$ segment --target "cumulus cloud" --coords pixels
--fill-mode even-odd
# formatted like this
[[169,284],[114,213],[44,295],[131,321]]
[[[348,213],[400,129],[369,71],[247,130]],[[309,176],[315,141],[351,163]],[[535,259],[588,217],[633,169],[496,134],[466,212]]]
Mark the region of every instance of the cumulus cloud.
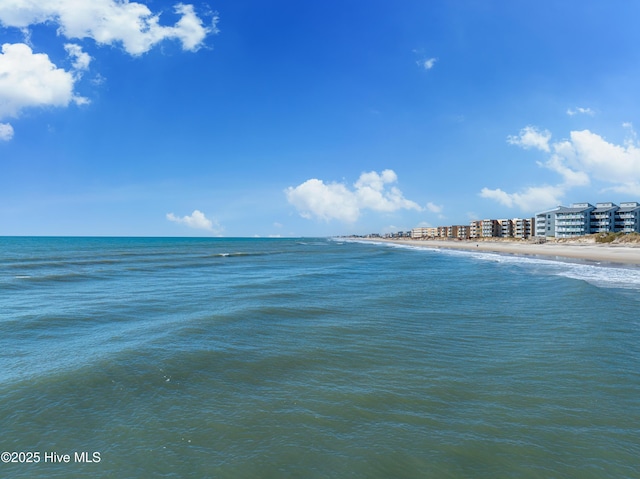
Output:
[[207,218],[202,212],[196,209],[190,216],[177,217],[172,213],[167,213],[166,218],[170,221],[185,225],[194,229],[200,229],[217,233],[219,233],[222,229],[220,225]]
[[14,134],[14,131],[12,125],[7,123],[0,123],[0,141],[8,141],[12,139]]
[[[120,45],[130,55],[141,55],[165,40],[177,40],[184,50],[195,51],[202,47],[207,35],[217,33],[218,16],[212,12],[205,15],[210,19],[207,23],[195,11],[193,5],[180,3],[174,5],[173,10],[178,19],[173,24],[161,21],[161,14],[152,12],[145,4],[123,0],[13,0],[0,2],[0,26],[16,28],[24,35],[25,43],[4,44],[0,56],[0,120],[7,117],[16,117],[24,108],[52,106],[61,107],[67,106],[72,102],[80,105],[90,103],[87,98],[74,94],[75,83],[80,81],[84,72],[88,70],[92,58],[78,43],[65,43],[64,47],[71,61],[72,69],[67,71],[53,64],[46,53],[34,53],[29,45],[31,37],[30,27],[37,25],[56,25],[58,35],[67,39],[91,39],[100,45]],[[10,125],[4,124],[2,139],[11,138],[13,129]],[[97,85],[102,78],[98,73],[93,80]]]
[[64,45],[64,47],[73,62],[73,68],[78,71],[82,71],[87,70],[92,59],[90,55],[83,51],[80,45],[68,43]]
[[67,106],[71,101],[80,104],[87,102],[86,98],[74,95],[74,76],[70,73],[52,63],[47,55],[42,53],[34,53],[30,47],[24,43],[10,44],[5,42],[0,55],[0,119],[8,117],[16,117],[25,108],[32,107],[55,106],[60,107]]
[[195,51],[201,47],[206,36],[216,31],[217,16],[214,15],[210,25],[205,25],[202,19],[196,15],[193,5],[179,3],[174,6],[174,12],[181,17],[174,25],[161,25],[160,14],[154,14],[146,5],[135,2],[108,0],[95,0],[79,2],[75,0],[14,0],[0,3],[0,22],[6,26],[24,29],[32,25],[47,23],[53,23],[59,26],[58,33],[67,38],[90,38],[100,44],[108,45],[121,44],[129,54],[138,55],[145,53],[155,45],[167,39],[174,39],[180,41],[184,50]]
[[519,146],[526,149],[532,148],[536,148],[546,152],[550,152],[549,141],[551,138],[551,133],[547,130],[540,131],[535,126],[527,126],[521,130],[517,136],[513,136],[511,135],[507,137],[507,142],[511,144]]
[[405,198],[400,190],[395,186],[390,186],[397,182],[397,174],[392,170],[387,169],[379,173],[374,171],[362,173],[351,189],[343,183],[327,183],[318,179],[310,179],[295,187],[290,187],[285,190],[288,202],[296,208],[302,217],[309,219],[315,218],[327,221],[334,219],[348,223],[353,223],[358,219],[362,211],[367,209],[378,212],[392,212],[402,209],[409,209],[422,210],[418,204]]
[[543,186],[529,187],[518,193],[508,193],[499,188],[495,189],[483,188],[480,193],[481,197],[494,200],[503,205],[510,208],[516,206],[525,211],[531,211],[556,206],[560,203],[560,198],[565,194],[565,188],[561,186],[548,186]]
[[579,114],[584,114],[590,116],[594,116],[595,112],[590,108],[576,107],[578,108],[572,109],[571,108],[567,109],[567,115],[572,116]]
[[[538,130],[531,126],[523,130],[515,141],[511,136],[508,142],[526,148],[534,146],[550,154],[547,160],[537,164],[558,174],[563,181],[555,185],[536,186],[514,193],[508,193],[499,188],[495,189],[483,188],[480,193],[481,197],[492,199],[508,207],[516,206],[527,211],[558,205],[561,199],[571,188],[590,185],[594,181],[607,186],[603,190],[633,195],[640,195],[640,148],[635,131],[630,123],[624,123],[623,127],[627,130],[627,137],[622,146],[609,142],[599,135],[588,130],[571,131],[568,139],[549,144],[551,134],[545,130],[544,134],[540,135]],[[525,137],[529,139],[520,142]]]

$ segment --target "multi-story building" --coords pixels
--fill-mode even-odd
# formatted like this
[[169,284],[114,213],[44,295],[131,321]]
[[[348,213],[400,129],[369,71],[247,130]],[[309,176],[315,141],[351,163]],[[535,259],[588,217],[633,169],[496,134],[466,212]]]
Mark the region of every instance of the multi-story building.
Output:
[[462,225],[458,225],[457,228],[457,238],[462,240],[469,239],[470,237],[470,226]]
[[469,229],[469,237],[472,238],[477,238],[481,237],[482,229],[482,221],[478,220],[475,220],[470,222]]
[[536,214],[534,221],[535,223],[535,236],[544,237],[551,237],[555,236],[555,214],[560,207],[555,208],[555,209]]
[[513,226],[513,237],[523,239],[530,238],[535,231],[535,218],[526,218],[524,219],[520,218],[516,218],[512,220]]
[[496,237],[500,236],[501,227],[498,221],[499,220],[489,219],[482,220],[482,224],[481,237]]
[[[628,233],[635,232],[640,233],[640,202],[623,202],[619,206],[611,202],[602,202],[594,206],[588,203],[574,203],[569,207],[559,206],[551,210],[539,213],[532,218],[496,219],[473,220],[468,226],[457,225],[447,226],[414,228],[410,234],[412,238],[437,238],[466,239],[500,237],[510,237],[525,239],[532,236],[541,237],[556,237],[563,238],[587,235],[591,233],[598,233],[621,232]],[[408,233],[397,232],[394,236]]]
[[615,214],[619,208],[619,207],[611,202],[607,202],[605,203],[597,203],[595,208],[590,215],[590,233],[607,233],[615,231]]
[[556,209],[536,214],[535,219],[535,236],[571,237],[597,233],[623,232],[625,233],[636,232],[640,233],[640,202],[623,202],[619,206],[611,202],[601,202],[594,206],[588,203],[575,203],[568,207],[560,206]]
[[615,213],[615,230],[627,233],[636,232],[640,233],[640,204],[637,202],[621,202],[619,208]]
[[434,235],[436,234],[432,232],[437,229],[436,228],[428,227],[416,227],[411,230],[411,238],[414,239],[421,239],[436,236]]
[[512,237],[513,235],[513,224],[512,220],[508,219],[500,219],[499,221],[498,219],[499,227],[499,236],[504,237]]
[[573,237],[578,236],[582,236],[590,233],[590,226],[591,212],[596,208],[588,203],[574,203],[569,207],[559,207],[555,212],[555,236],[561,238]]

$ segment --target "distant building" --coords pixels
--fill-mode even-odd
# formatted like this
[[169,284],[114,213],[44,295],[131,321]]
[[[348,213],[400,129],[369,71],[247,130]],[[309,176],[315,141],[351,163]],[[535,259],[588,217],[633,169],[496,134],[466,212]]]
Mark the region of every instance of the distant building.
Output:
[[498,220],[492,219],[482,219],[482,224],[481,237],[496,237],[500,236],[501,226]]
[[465,240],[470,238],[470,227],[465,225],[459,225],[454,227],[457,229],[456,233],[455,237],[456,237],[461,240]]
[[531,238],[530,237],[535,234],[535,218],[515,218],[512,220],[513,228],[513,237],[523,239]]
[[620,206],[615,215],[615,225],[616,231],[627,233],[635,232],[640,233],[640,204],[637,202],[621,202]]
[[411,238],[414,239],[419,239],[426,238],[427,236],[427,232],[425,231],[429,228],[423,227],[416,227],[411,230]]
[[570,207],[560,206],[550,210],[538,213],[532,218],[495,219],[473,220],[468,226],[458,225],[414,228],[411,232],[397,232],[396,236],[405,235],[416,239],[425,238],[471,239],[479,238],[510,237],[521,239],[526,239],[532,237],[554,237],[565,238],[576,237],[594,233],[622,232],[627,233],[635,232],[640,233],[640,202],[622,202],[619,206],[611,202],[601,202],[594,206],[589,203],[573,203]]
[[607,233],[615,231],[615,213],[618,211],[619,207],[611,202],[605,203],[597,203],[595,209],[591,211],[590,220],[590,233]]
[[513,235],[513,224],[512,220],[508,219],[500,219],[499,221],[498,219],[499,227],[499,236],[504,237],[512,237]]
[[603,233],[622,232],[627,233],[636,232],[640,233],[640,202],[623,202],[619,206],[611,202],[601,202],[594,206],[588,203],[575,203],[568,207],[560,206],[556,209],[537,214],[535,218],[535,236],[553,236],[561,238],[573,237],[596,233]]
[[551,237],[555,236],[555,214],[560,207],[555,208],[555,209],[540,213],[536,214],[535,219],[535,236],[542,237]]
[[596,208],[588,203],[574,203],[569,207],[559,207],[555,214],[555,219],[556,237],[563,238],[583,236],[591,232],[590,224],[591,212]]
[[481,237],[482,229],[482,221],[478,220],[475,220],[470,222],[469,229],[469,237],[472,238],[477,238]]

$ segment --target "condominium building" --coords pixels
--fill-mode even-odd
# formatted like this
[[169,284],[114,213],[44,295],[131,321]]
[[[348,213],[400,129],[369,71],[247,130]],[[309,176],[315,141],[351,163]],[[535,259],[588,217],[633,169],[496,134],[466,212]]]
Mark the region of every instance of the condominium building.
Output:
[[607,202],[605,203],[597,203],[595,209],[591,211],[590,220],[590,233],[607,233],[615,231],[615,213],[618,211],[619,207],[611,202]]
[[477,238],[481,237],[482,229],[482,221],[478,220],[475,220],[470,222],[469,229],[469,237],[472,238]]
[[535,219],[533,218],[521,219],[523,218],[515,218],[512,220],[513,228],[513,237],[523,239],[530,238],[535,231]]
[[569,207],[559,207],[555,213],[555,221],[556,237],[563,238],[579,236],[583,236],[590,233],[590,226],[591,212],[596,208],[588,203],[574,203]]
[[508,219],[500,219],[499,221],[498,219],[499,227],[499,236],[504,237],[512,237],[513,235],[513,224],[512,220]]
[[457,238],[461,240],[469,239],[470,237],[470,226],[462,225],[456,226],[457,230]]
[[620,206],[615,215],[615,230],[627,233],[636,232],[640,232],[640,204],[637,202],[621,202]]
[[427,230],[430,228],[422,227],[416,227],[411,230],[411,238],[414,239],[421,239],[427,237]]
[[569,207],[560,206],[544,212],[538,213],[533,218],[493,219],[475,220],[470,222],[469,226],[457,225],[447,226],[414,228],[411,232],[411,238],[434,238],[465,239],[503,237],[526,239],[532,236],[568,238],[595,233],[623,232],[628,233],[635,232],[640,233],[640,202],[622,202],[619,206],[611,202],[601,202],[594,206],[589,203],[574,203]]
[[536,214],[535,219],[535,236],[544,237],[551,237],[555,236],[555,213],[560,207],[540,213]]
[[498,220],[492,219],[483,219],[482,222],[481,237],[496,237],[500,236],[501,226]]
[[594,206],[588,203],[575,203],[568,207],[560,206],[553,210],[539,213],[535,216],[535,236],[553,236],[561,238],[580,236],[595,233],[601,233],[622,232],[626,233],[635,232],[640,232],[640,202],[623,202],[619,206],[611,202],[602,202]]

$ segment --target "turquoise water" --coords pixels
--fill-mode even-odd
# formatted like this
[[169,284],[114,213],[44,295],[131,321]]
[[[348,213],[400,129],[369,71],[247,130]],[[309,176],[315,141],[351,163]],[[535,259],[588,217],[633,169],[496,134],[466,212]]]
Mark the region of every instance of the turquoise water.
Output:
[[[19,462],[0,463],[0,478],[113,478],[142,477],[281,478],[640,478],[640,269],[470,252],[424,250],[318,239],[0,238],[0,451],[25,453],[11,457]],[[69,453],[69,463],[52,462]]]

